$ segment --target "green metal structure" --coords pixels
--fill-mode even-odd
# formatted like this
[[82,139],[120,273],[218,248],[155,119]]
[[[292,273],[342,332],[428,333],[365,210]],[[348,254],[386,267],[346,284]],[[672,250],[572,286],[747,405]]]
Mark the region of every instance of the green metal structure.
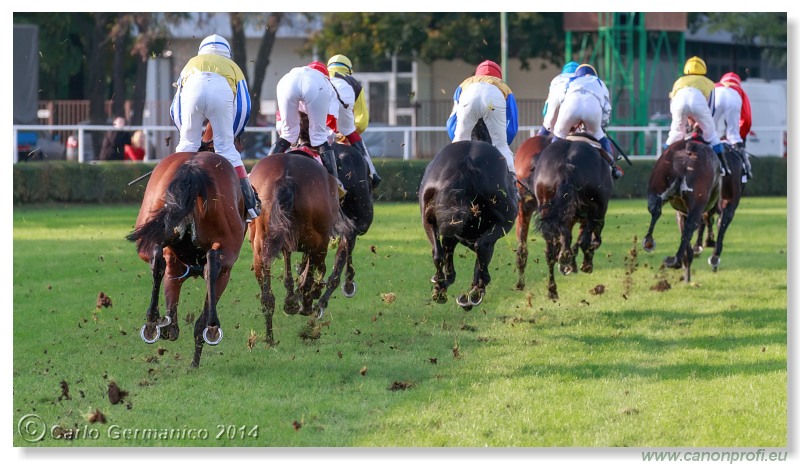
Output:
[[[597,31],[566,31],[565,44],[565,61],[573,60],[592,64],[609,89],[612,105],[612,125],[648,126],[652,113],[651,104],[656,78],[660,76],[662,82],[667,79],[670,85],[681,74],[685,56],[685,31],[655,30],[646,23],[648,13],[633,13],[603,12],[597,14]],[[646,132],[634,134],[627,133],[626,143],[621,143],[640,155],[645,152]],[[668,100],[667,94],[659,94],[654,98]],[[581,36],[577,39],[573,33],[577,33]]]

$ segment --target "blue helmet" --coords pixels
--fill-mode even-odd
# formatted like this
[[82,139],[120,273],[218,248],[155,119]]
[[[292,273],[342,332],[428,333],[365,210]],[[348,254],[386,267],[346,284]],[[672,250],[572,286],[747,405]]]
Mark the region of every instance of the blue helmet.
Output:
[[561,74],[571,73],[569,74],[574,73],[577,68],[578,68],[579,64],[573,61],[570,61],[563,66]]
[[597,73],[595,69],[591,65],[587,64],[582,64],[576,69],[575,74],[576,77],[579,77],[587,75],[597,76]]

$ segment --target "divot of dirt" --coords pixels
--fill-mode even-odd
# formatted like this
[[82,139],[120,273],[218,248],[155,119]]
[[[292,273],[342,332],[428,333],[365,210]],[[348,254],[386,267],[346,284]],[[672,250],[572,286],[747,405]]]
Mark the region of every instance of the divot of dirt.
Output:
[[406,381],[394,381],[387,389],[391,391],[407,390],[408,389],[414,386],[414,384],[410,382]]
[[656,291],[662,292],[671,289],[671,285],[670,284],[666,279],[659,280],[656,284],[651,287],[651,290]]

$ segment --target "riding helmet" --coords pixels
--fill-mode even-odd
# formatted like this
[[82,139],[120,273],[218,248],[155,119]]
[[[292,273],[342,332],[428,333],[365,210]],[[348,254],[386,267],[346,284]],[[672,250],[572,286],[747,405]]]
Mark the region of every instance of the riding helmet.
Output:
[[328,71],[325,65],[322,63],[318,61],[314,61],[310,63],[307,66],[313,69],[318,71],[327,77],[328,77]]
[[198,55],[211,54],[219,55],[227,58],[231,58],[231,49],[229,44],[225,38],[216,34],[213,34],[203,39],[198,51]]
[[741,85],[741,79],[737,74],[732,72],[727,72],[729,73],[724,74],[719,82],[724,83],[728,83],[737,85]]
[[594,67],[589,64],[581,64],[575,71],[575,76],[578,77],[589,75],[593,76],[597,76],[597,73]]
[[352,64],[349,58],[342,54],[338,54],[332,56],[327,63],[327,67],[328,73],[332,76],[337,72],[343,75],[352,75]]
[[570,61],[563,66],[561,74],[574,74],[579,65],[577,62],[571,61]]
[[502,79],[502,70],[498,64],[490,60],[487,60],[478,65],[476,69],[475,75],[482,76],[491,76]]
[[707,72],[707,68],[705,63],[700,57],[694,56],[688,59],[684,67],[684,75],[705,75]]

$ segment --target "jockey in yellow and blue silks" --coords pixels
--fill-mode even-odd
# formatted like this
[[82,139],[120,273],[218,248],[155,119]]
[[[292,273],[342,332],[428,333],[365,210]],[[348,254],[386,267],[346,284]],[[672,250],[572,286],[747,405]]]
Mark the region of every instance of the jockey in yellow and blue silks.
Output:
[[369,113],[362,85],[352,75],[352,64],[349,58],[341,54],[335,54],[328,60],[327,67],[331,83],[336,90],[342,105],[338,107],[338,114],[335,124],[335,130],[344,135],[353,147],[359,151],[367,162],[371,176],[373,188],[377,187],[381,180],[377,172],[360,134],[365,131],[369,123]]
[[227,41],[221,36],[214,34],[203,39],[198,51],[198,55],[190,59],[181,72],[176,84],[177,90],[170,108],[170,116],[180,132],[180,138],[175,152],[196,152],[200,148],[203,131],[203,122],[206,118],[214,129],[214,151],[230,161],[240,179],[249,221],[258,216],[259,212],[255,197],[240,156],[234,144],[234,139],[243,132],[249,120],[251,107],[250,96],[244,75],[240,68],[231,58],[231,48]]
[[547,137],[551,133],[556,121],[561,103],[563,101],[569,79],[573,77],[575,72],[579,65],[578,63],[571,61],[564,65],[560,74],[553,78],[549,87],[548,96],[543,109],[543,122],[538,135]]
[[707,70],[705,62],[697,56],[689,58],[684,67],[684,75],[676,80],[670,95],[670,111],[672,115],[672,121],[669,133],[664,148],[675,142],[685,138],[688,119],[690,116],[697,123],[701,130],[703,139],[709,143],[719,159],[722,166],[722,175],[731,174],[722,155],[723,150],[713,117],[715,112],[715,83],[705,76]]
[[512,91],[502,79],[502,73],[499,65],[492,61],[486,60],[477,67],[475,75],[466,79],[459,85],[454,94],[454,108],[447,122],[448,134],[453,142],[470,140],[472,131],[478,120],[482,118],[489,132],[493,144],[505,157],[509,171],[514,174],[513,154],[508,146],[515,138],[518,128],[518,113],[515,99]]

